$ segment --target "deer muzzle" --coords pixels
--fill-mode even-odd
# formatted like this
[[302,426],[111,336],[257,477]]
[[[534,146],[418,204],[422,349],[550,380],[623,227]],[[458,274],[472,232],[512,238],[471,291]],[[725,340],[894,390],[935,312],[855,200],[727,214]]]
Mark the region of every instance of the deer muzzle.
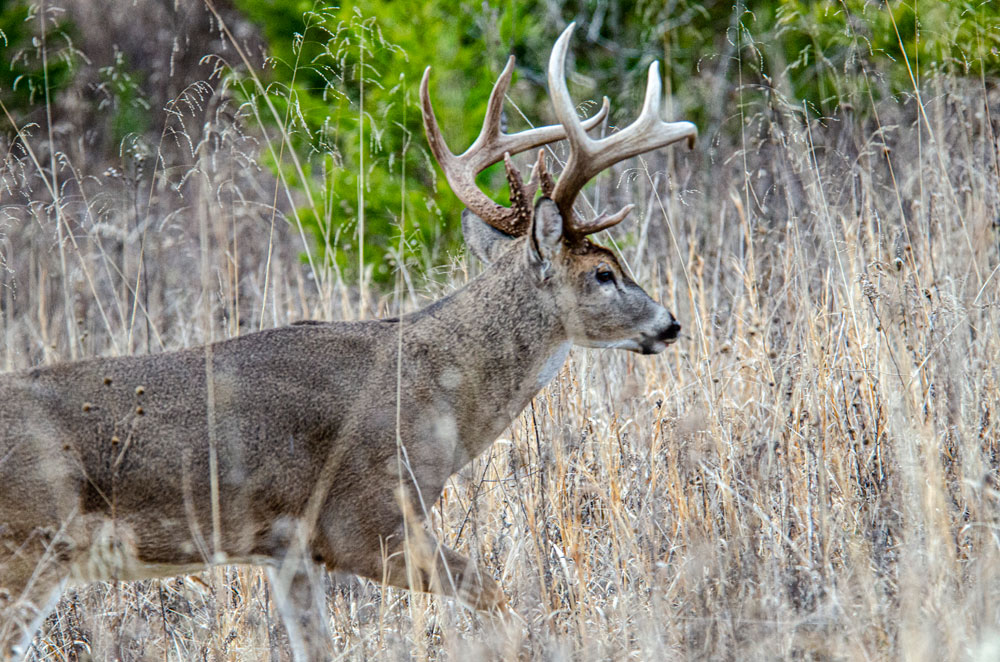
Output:
[[680,334],[681,326],[671,314],[663,308],[663,313],[652,331],[642,333],[637,340],[637,346],[634,350],[646,355],[659,353],[665,350],[667,346],[675,342]]

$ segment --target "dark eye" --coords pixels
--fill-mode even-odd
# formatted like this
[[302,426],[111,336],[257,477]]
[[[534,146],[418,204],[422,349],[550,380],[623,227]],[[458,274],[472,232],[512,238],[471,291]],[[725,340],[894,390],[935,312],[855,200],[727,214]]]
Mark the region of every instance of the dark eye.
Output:
[[612,271],[608,269],[600,269],[596,272],[595,276],[598,282],[603,284],[604,283],[612,282],[614,279],[614,275]]

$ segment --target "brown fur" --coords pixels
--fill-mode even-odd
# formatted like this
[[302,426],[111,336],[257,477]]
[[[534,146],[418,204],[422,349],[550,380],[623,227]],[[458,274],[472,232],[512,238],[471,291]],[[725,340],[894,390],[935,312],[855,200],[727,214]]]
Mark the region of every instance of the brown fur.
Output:
[[[432,542],[422,553],[394,554],[404,548],[404,511],[420,513],[437,499],[447,478],[484,450],[532,398],[560,364],[570,341],[588,344],[661,334],[670,315],[623,275],[613,255],[603,249],[569,250],[559,235],[537,232],[536,241],[496,239],[512,243],[478,279],[451,295],[399,320],[296,324],[173,353],[86,360],[0,375],[0,601],[0,642],[7,651],[17,636],[27,636],[52,593],[66,580],[131,579],[190,572],[215,563],[293,563],[278,594],[294,593],[294,579],[315,562],[330,570],[347,571],[398,586],[450,593],[481,609],[502,607],[504,594],[492,580],[475,572],[467,559]],[[612,269],[619,280],[614,297],[593,276],[599,265]],[[550,201],[535,224],[562,227],[556,208]]]

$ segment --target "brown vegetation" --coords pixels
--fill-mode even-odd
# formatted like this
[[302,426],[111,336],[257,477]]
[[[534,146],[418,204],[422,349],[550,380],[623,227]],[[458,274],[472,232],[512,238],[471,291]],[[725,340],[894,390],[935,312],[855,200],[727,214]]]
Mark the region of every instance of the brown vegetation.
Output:
[[[329,618],[344,659],[755,659],[992,659],[1000,648],[1000,478],[998,474],[1000,350],[997,121],[1000,103],[993,88],[940,76],[913,95],[818,121],[776,98],[745,116],[736,90],[731,121],[717,135],[704,135],[696,151],[637,160],[586,193],[606,210],[624,201],[644,201],[618,242],[637,280],[677,315],[687,336],[654,359],[576,349],[568,366],[491,449],[451,481],[432,510],[431,529],[447,545],[470,554],[499,579],[524,622],[494,623],[446,599],[398,592],[349,578],[331,577],[327,590]],[[139,174],[80,177],[70,156],[36,160],[24,145],[44,146],[44,128],[26,143],[7,137],[0,147],[0,354],[5,370],[93,355],[162,351],[306,318],[352,319],[413,309],[466,278],[467,263],[459,258],[447,273],[400,271],[396,291],[358,304],[359,287],[311,258],[307,236],[274,214],[275,187],[257,163],[261,140],[223,95],[200,86],[185,91],[209,119],[191,129],[181,102],[166,131],[183,145],[164,163],[150,156]],[[106,584],[68,592],[34,644],[31,659],[172,659],[265,660],[282,647],[278,621],[260,570],[232,567],[162,582]]]

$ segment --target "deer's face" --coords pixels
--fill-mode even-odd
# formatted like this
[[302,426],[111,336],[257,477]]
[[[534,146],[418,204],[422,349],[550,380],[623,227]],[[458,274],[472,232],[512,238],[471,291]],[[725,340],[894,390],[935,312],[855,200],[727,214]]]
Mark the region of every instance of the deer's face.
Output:
[[[547,198],[541,198],[535,207],[531,230],[523,244],[525,253],[524,267],[531,273],[530,281],[560,320],[570,340],[577,345],[598,348],[618,348],[646,354],[660,353],[679,336],[680,326],[668,310],[655,301],[627,275],[612,252],[581,237],[567,236],[562,217],[556,204]],[[514,240],[510,237],[492,228],[468,211],[463,217],[463,227],[467,243],[481,259],[489,263]]]
[[654,354],[662,351],[679,336],[680,326],[669,311],[653,299],[628,276],[613,253],[586,240],[582,240],[578,245],[564,247],[565,255],[552,277],[564,303],[562,315],[565,328],[575,344],[588,347],[625,349],[646,354]]

